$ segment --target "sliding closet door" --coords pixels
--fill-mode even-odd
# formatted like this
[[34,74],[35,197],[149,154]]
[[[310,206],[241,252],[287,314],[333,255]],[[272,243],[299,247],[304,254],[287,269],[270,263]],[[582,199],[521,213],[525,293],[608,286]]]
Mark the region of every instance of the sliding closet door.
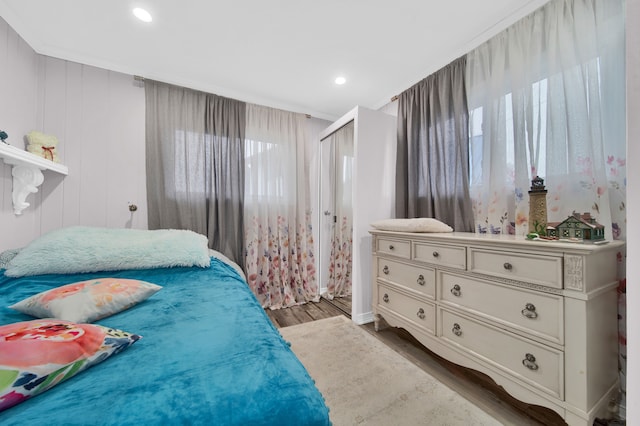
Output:
[[354,161],[354,123],[351,121],[322,141],[322,148],[324,163],[323,171],[326,175],[323,181],[325,186],[321,189],[323,213],[321,227],[321,287],[324,296],[330,299],[351,295],[352,289],[352,252],[353,230],[353,198],[352,189]]
[[357,106],[320,133],[320,178],[319,250],[317,264],[321,294],[327,298],[351,295],[351,317],[356,324],[363,324],[373,321],[372,304],[372,270],[371,223],[381,219],[395,218],[395,185],[396,117]]

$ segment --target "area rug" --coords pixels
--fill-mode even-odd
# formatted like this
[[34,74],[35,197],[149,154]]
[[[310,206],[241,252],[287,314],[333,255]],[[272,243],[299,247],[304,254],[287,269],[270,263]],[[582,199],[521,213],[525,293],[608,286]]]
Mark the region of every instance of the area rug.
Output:
[[453,426],[488,425],[501,425],[498,421],[427,373],[344,316],[338,316],[279,329],[282,335],[291,344],[291,348],[306,368],[324,397],[330,410],[330,418],[335,426],[360,425],[449,425]]

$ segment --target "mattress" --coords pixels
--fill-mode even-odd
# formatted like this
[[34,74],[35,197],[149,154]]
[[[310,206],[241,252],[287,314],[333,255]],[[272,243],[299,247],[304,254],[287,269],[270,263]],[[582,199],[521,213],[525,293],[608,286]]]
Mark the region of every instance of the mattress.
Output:
[[330,425],[328,408],[310,376],[271,322],[236,268],[219,258],[211,257],[209,267],[179,267],[121,270],[85,273],[32,275],[12,278],[0,274],[0,325],[34,319],[7,307],[34,294],[74,282],[107,277],[141,280],[161,286],[161,290],[137,305],[95,323],[140,335],[141,339],[125,350],[38,395],[0,412],[0,425],[166,425],[170,424],[261,425]]

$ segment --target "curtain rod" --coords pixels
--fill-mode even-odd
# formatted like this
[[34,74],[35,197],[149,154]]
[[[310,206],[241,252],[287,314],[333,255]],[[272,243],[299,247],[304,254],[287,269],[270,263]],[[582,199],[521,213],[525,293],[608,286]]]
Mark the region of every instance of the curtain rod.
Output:
[[[133,80],[139,82],[144,83],[145,79],[144,77],[137,75],[133,75]],[[305,114],[305,117],[309,119],[310,118],[312,118],[313,117],[309,114]]]

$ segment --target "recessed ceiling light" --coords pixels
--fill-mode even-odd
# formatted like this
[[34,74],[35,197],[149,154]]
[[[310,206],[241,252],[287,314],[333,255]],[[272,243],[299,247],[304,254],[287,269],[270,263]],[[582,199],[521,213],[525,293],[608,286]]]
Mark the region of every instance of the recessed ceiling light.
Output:
[[152,17],[150,13],[146,10],[141,8],[134,8],[133,10],[133,14],[140,20],[147,23],[152,21]]
[[346,78],[341,76],[335,79],[335,84],[340,85],[342,85],[346,83]]

